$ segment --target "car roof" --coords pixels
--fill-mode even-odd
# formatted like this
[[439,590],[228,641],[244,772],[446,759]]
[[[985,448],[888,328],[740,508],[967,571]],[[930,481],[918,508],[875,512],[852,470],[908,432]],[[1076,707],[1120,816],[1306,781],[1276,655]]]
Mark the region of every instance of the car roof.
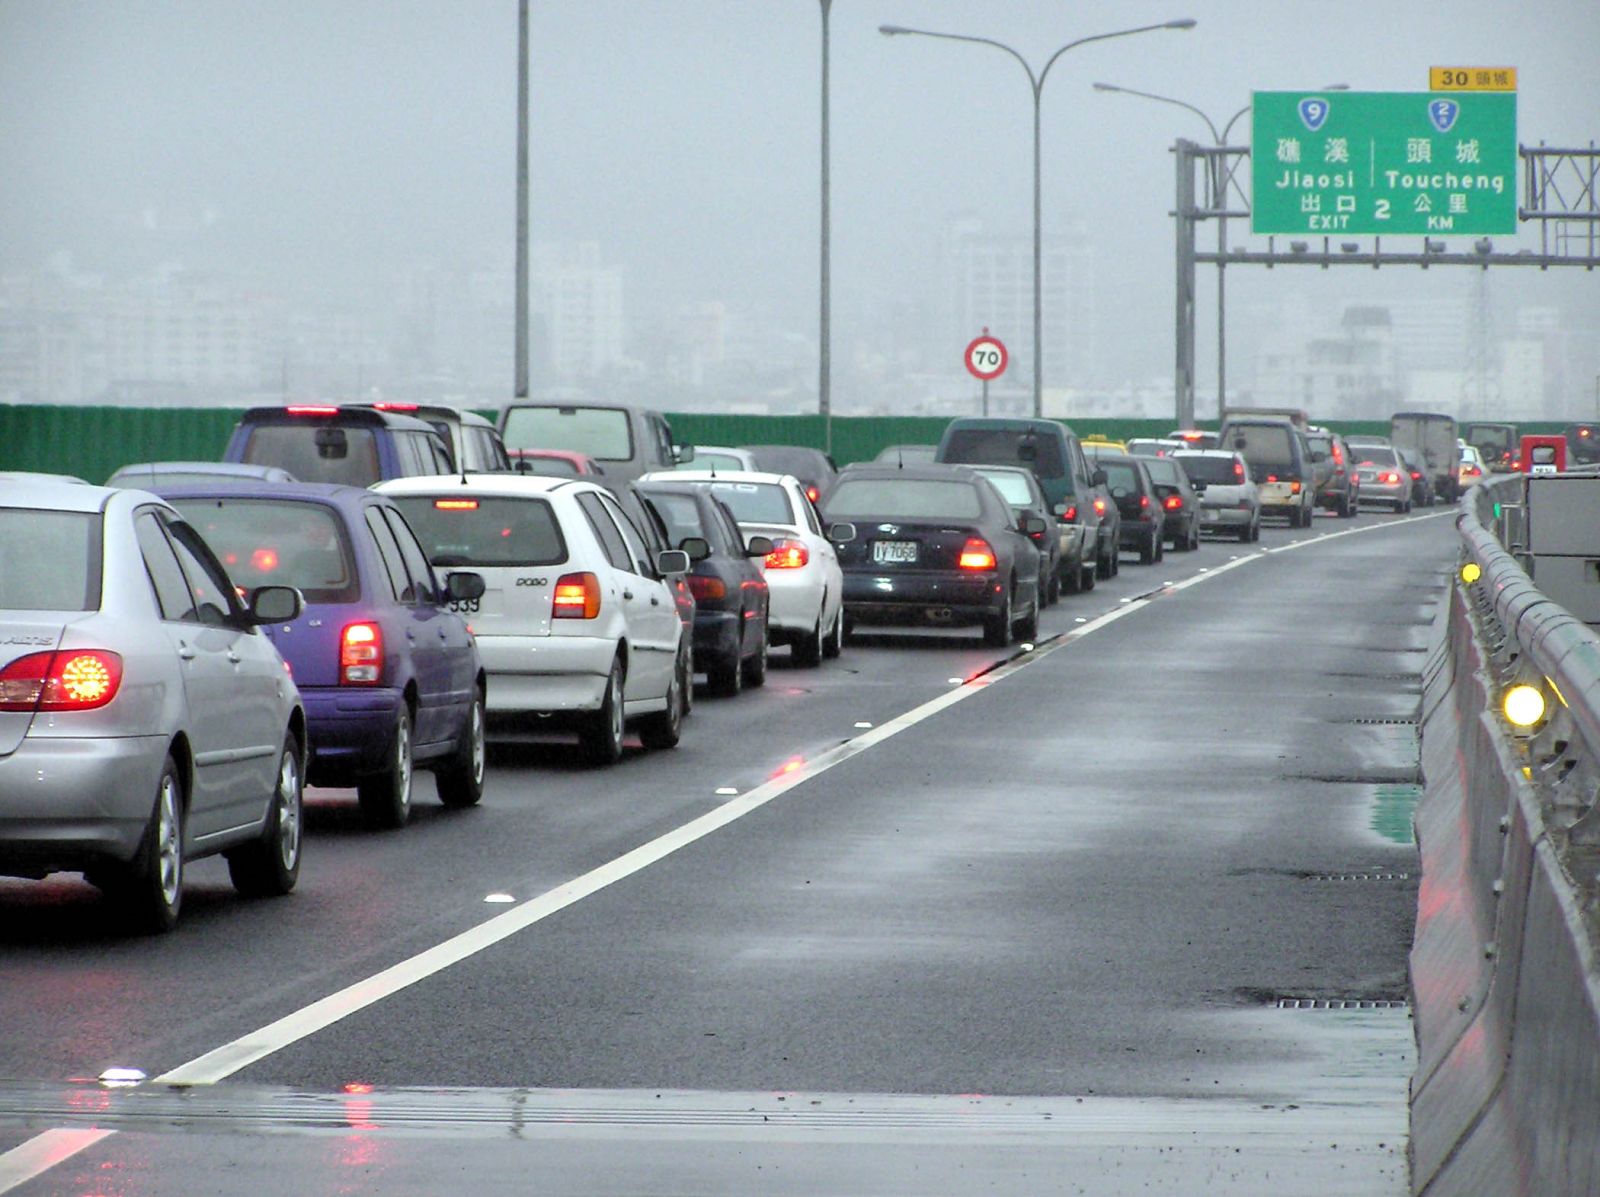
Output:
[[235,479],[217,483],[188,482],[147,488],[171,502],[186,499],[216,498],[237,501],[243,499],[264,499],[303,502],[309,501],[338,506],[349,506],[374,493],[370,489],[340,484],[304,482],[272,482]]
[[494,423],[472,411],[441,404],[422,404],[399,401],[376,401],[371,403],[357,403],[341,405],[352,408],[368,408],[400,415],[412,415],[426,421],[432,420],[453,421],[472,426],[494,428]]
[[799,485],[798,480],[791,474],[771,471],[678,469],[671,471],[654,471],[642,476],[638,481],[648,484],[659,482],[733,482],[763,484],[781,484],[787,481]]
[[0,507],[13,507],[72,512],[95,513],[102,511],[113,497],[129,493],[125,490],[103,487],[67,480],[44,480],[36,478],[12,479],[0,478]]
[[876,480],[891,479],[984,481],[971,465],[952,463],[919,463],[902,466],[886,463],[867,462],[849,464],[839,474],[835,484],[864,478]]
[[1174,458],[1181,457],[1210,457],[1223,458],[1231,460],[1238,455],[1236,451],[1218,448],[1186,449],[1176,450],[1169,456]]
[[283,406],[264,406],[245,409],[240,418],[239,424],[293,424],[303,421],[309,424],[343,425],[367,427],[386,427],[402,430],[422,431],[438,436],[437,431],[425,421],[409,415],[367,407],[324,404],[292,404]]

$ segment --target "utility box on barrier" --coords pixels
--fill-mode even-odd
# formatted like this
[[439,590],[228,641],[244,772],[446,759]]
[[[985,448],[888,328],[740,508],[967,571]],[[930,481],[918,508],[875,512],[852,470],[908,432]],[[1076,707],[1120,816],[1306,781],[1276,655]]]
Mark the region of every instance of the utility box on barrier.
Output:
[[1541,591],[1584,623],[1600,628],[1600,474],[1530,474],[1526,480],[1526,546],[1528,569]]

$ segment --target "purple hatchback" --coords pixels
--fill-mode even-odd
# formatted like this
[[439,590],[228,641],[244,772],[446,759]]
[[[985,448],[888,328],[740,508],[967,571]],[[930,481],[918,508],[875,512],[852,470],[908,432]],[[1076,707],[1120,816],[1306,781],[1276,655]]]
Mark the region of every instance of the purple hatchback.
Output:
[[159,492],[201,533],[244,593],[268,583],[298,587],[306,602],[298,620],[262,627],[277,646],[303,696],[309,742],[308,782],[317,786],[355,786],[368,825],[398,828],[409,818],[414,764],[433,770],[440,799],[448,807],[477,803],[483,790],[485,675],[471,630],[452,608],[482,594],[482,575],[454,572],[439,580],[395,504],[378,494],[354,487],[305,483],[249,485],[161,487]]

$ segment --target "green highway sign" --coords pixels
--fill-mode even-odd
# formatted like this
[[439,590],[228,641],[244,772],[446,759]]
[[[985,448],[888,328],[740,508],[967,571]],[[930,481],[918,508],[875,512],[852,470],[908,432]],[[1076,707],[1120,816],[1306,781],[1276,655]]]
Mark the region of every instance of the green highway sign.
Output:
[[1517,179],[1516,97],[1515,93],[1466,92],[1257,92],[1253,94],[1251,231],[1258,234],[1479,236],[1517,231]]

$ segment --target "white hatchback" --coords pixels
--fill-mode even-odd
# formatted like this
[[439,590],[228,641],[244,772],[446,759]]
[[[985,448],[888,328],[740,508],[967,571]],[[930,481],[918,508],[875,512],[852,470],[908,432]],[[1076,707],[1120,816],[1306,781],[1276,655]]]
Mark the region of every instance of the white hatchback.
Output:
[[491,733],[541,730],[547,725],[575,727],[586,758],[607,765],[621,756],[625,723],[634,723],[646,748],[668,748],[677,744],[693,668],[675,597],[663,575],[689,569],[687,555],[678,550],[653,554],[609,490],[579,479],[507,474],[477,474],[464,476],[396,479],[374,487],[394,500],[436,566],[469,566],[485,578],[483,597],[450,604],[469,619],[488,678],[487,701]]
[[703,483],[730,508],[740,529],[747,536],[766,536],[774,541],[773,551],[764,558],[764,571],[770,591],[769,632],[772,642],[791,645],[795,663],[815,666],[824,657],[838,657],[843,645],[842,591],[843,579],[837,555],[802,484],[791,475],[749,471],[705,471],[681,469],[647,476],[647,480]]

